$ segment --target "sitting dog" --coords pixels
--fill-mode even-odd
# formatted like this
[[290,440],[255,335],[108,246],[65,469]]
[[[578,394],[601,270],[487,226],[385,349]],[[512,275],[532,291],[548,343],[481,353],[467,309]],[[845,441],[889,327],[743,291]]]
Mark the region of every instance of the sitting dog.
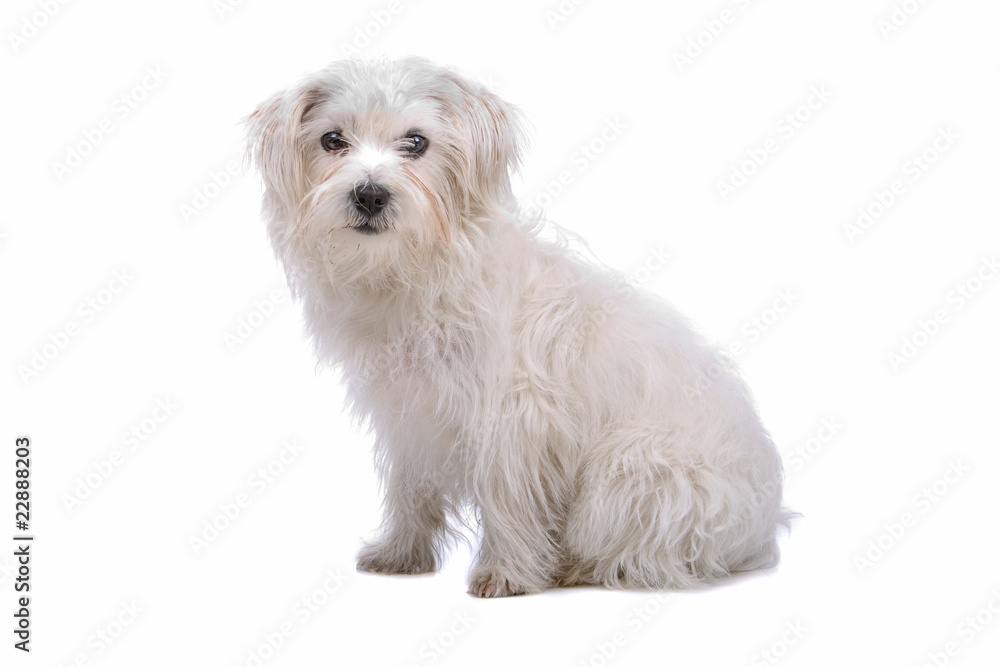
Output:
[[320,362],[340,367],[353,412],[374,429],[377,467],[385,490],[382,534],[359,552],[358,569],[383,573],[434,572],[464,510],[471,508],[482,538],[469,579],[470,594],[486,598],[537,592],[558,585],[595,584],[613,587],[684,588],[719,579],[728,573],[772,566],[778,561],[777,537],[791,515],[781,508],[782,465],[746,388],[727,359],[710,347],[668,303],[629,287],[560,244],[541,240],[538,224],[520,213],[509,183],[525,139],[519,111],[491,92],[448,69],[416,59],[337,62],[262,103],[247,119],[249,155],[262,176],[267,230],[294,297],[302,301],[306,325]]

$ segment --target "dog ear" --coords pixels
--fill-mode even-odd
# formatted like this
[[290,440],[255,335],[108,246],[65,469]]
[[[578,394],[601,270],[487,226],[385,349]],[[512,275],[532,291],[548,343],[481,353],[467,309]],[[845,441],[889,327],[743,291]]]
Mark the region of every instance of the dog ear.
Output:
[[308,185],[305,181],[305,174],[300,132],[304,118],[310,110],[322,101],[322,92],[317,86],[303,86],[278,93],[259,105],[257,109],[244,119],[246,131],[245,161],[255,166],[262,176],[266,189],[266,195],[286,216],[293,215],[303,198]]
[[526,142],[523,115],[519,109],[488,90],[485,86],[470,82],[454,74],[446,76],[461,90],[460,100],[451,100],[451,106],[459,111],[457,119],[469,141],[472,160],[469,166],[473,171],[474,178],[469,180],[468,186],[479,185],[469,194],[480,197],[480,201],[508,203],[513,201],[509,177],[520,168],[522,150]]

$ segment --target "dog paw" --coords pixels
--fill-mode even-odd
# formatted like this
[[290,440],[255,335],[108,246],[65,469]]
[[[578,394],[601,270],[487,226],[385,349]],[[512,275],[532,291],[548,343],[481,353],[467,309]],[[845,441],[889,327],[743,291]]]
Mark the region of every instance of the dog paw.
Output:
[[362,549],[358,556],[357,563],[357,570],[383,574],[424,574],[436,571],[437,567],[436,558],[420,553],[416,550],[402,551],[373,544]]
[[527,591],[525,587],[518,585],[506,578],[498,574],[486,572],[473,577],[470,583],[469,593],[480,598],[492,598],[505,597],[525,594]]

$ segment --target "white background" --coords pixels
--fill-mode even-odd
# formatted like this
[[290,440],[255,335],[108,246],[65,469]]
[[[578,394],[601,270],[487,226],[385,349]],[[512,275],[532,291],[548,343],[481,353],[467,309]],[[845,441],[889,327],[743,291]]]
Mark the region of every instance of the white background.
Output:
[[[1000,304],[998,202],[1000,5],[981,1],[907,3],[901,15],[890,0],[645,3],[586,0],[556,21],[557,2],[462,3],[439,0],[214,3],[50,2],[7,1],[2,19],[3,215],[0,219],[0,369],[3,509],[0,629],[3,665],[744,665],[986,665],[1000,654],[998,387]],[[239,158],[242,118],[260,101],[357,45],[363,55],[420,55],[459,67],[526,111],[534,137],[516,187],[525,200],[538,200],[562,173],[567,184],[548,203],[548,217],[587,238],[601,259],[674,302],[713,339],[732,346],[786,463],[786,504],[804,514],[784,541],[780,567],[704,591],[662,595],[583,588],[503,600],[477,600],[464,593],[470,549],[457,548],[440,574],[405,578],[356,574],[354,553],[378,525],[378,489],[370,459],[371,437],[345,415],[337,374],[318,374],[259,220],[260,182],[226,166]],[[13,650],[13,440],[32,437],[32,653]],[[727,198],[719,192],[735,172],[749,174]],[[671,257],[658,271],[642,268],[661,249]],[[242,493],[251,500],[233,520],[224,515]],[[852,233],[860,207],[877,213]],[[278,473],[262,486],[257,471],[270,465]],[[274,464],[289,441],[301,451]],[[316,600],[307,617],[300,599]]]

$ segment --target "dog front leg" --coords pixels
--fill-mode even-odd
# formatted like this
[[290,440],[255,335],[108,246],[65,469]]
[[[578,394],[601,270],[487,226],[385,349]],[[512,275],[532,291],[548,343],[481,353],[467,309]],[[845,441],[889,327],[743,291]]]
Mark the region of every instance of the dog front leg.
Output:
[[566,462],[556,454],[558,450],[545,433],[528,433],[518,424],[504,432],[504,428],[484,445],[476,476],[475,499],[484,535],[469,580],[469,592],[478,597],[498,597],[539,592],[551,586],[555,578],[558,565],[559,539],[570,489]]
[[383,532],[375,542],[366,544],[358,554],[357,569],[378,573],[415,574],[434,572],[440,564],[447,523],[444,500],[437,486],[424,480],[415,480],[395,471],[390,471],[384,505]]

